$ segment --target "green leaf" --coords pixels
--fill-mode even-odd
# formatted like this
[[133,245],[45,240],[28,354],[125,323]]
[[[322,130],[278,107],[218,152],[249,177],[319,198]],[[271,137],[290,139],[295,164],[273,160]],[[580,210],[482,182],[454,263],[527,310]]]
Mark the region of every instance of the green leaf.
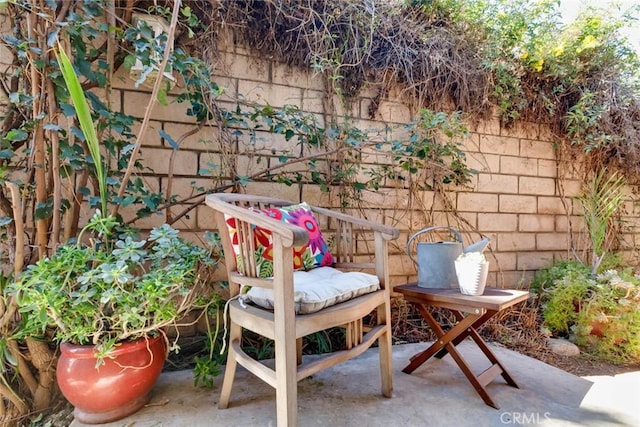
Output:
[[51,203],[41,203],[37,205],[34,216],[37,220],[49,218],[52,216],[53,209]]
[[161,137],[166,140],[169,144],[174,150],[178,150],[179,146],[177,142],[167,133],[163,130],[161,128],[158,132]]
[[102,212],[106,214],[107,209],[106,194],[107,196],[106,177],[103,167],[100,146],[96,131],[85,95],[84,91],[79,81],[72,64],[61,45],[54,50],[62,74],[76,110],[81,129],[85,136],[87,146],[90,154],[93,160],[100,192]]
[[65,117],[70,117],[75,115],[75,110],[71,104],[64,103],[60,103],[60,107]]
[[136,61],[136,56],[132,54],[130,54],[125,57],[123,64],[126,70],[129,70],[135,65]]
[[55,132],[63,130],[60,126],[54,123],[48,123],[42,126],[44,130],[57,131]]
[[26,140],[28,137],[28,133],[22,129],[13,129],[8,132],[7,133],[6,138],[7,140],[17,142]]
[[353,185],[353,187],[357,190],[362,190],[366,189],[367,185],[364,183],[359,182],[355,182]]
[[49,33],[47,37],[47,46],[50,47],[54,46],[55,43],[58,39],[60,28],[55,28],[55,30],[50,32]]
[[161,105],[166,106],[168,105],[167,94],[167,89],[162,87],[158,90],[157,98],[158,101]]

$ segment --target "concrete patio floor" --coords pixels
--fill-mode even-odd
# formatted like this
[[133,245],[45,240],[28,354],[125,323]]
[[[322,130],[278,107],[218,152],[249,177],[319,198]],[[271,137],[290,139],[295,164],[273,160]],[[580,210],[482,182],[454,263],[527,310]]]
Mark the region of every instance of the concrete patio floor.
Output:
[[[401,371],[412,355],[426,348],[426,343],[393,346],[394,396],[389,399],[381,397],[376,349],[371,349],[359,357],[299,382],[299,426],[359,427],[422,426],[490,426],[513,425],[576,426],[640,426],[640,371],[608,377],[578,377],[534,359],[500,347],[492,347],[499,359],[519,384],[519,389],[508,386],[500,376],[486,388],[501,407],[497,410],[484,404],[450,356],[430,360],[408,376]],[[232,393],[230,407],[220,411],[217,406],[222,375],[216,378],[213,389],[194,388],[192,371],[164,372],[154,387],[150,404],[135,414],[117,422],[101,425],[110,427],[201,426],[276,426],[275,407],[275,391],[270,387],[239,367]],[[487,368],[490,364],[472,342],[463,342],[458,348],[477,374]],[[74,421],[71,426],[82,427],[81,423]]]

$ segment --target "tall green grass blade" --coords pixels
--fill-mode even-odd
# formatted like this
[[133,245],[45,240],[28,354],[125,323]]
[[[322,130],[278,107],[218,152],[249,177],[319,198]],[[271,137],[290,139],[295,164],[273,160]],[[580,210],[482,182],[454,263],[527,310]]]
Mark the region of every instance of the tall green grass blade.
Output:
[[77,114],[80,127],[85,137],[85,141],[94,164],[99,187],[102,212],[102,215],[107,215],[107,205],[106,198],[107,194],[106,183],[106,179],[97,133],[91,115],[88,103],[81,85],[70,60],[62,47],[58,43],[58,48],[54,50],[58,64],[64,79]]

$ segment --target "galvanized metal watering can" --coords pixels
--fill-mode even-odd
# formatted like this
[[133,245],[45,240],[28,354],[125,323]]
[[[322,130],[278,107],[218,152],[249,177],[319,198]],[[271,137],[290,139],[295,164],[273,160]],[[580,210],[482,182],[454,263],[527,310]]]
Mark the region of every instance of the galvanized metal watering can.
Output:
[[[408,255],[417,267],[418,275],[418,286],[428,288],[457,288],[458,284],[454,261],[462,252],[482,252],[488,245],[491,240],[487,237],[483,237],[483,239],[464,248],[462,236],[455,228],[444,226],[431,226],[423,229],[411,235],[407,242],[406,251]],[[424,233],[430,232],[436,230],[448,230],[454,237],[456,241],[424,242],[420,242],[416,243],[416,248],[417,260],[412,255],[411,244],[416,237]]]

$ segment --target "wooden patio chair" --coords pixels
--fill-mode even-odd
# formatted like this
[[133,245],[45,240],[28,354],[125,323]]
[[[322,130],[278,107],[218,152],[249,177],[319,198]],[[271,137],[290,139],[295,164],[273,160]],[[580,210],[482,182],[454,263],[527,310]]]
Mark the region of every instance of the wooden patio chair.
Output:
[[[389,398],[392,394],[392,369],[388,256],[387,241],[398,237],[398,230],[331,210],[303,205],[302,212],[290,202],[273,198],[236,194],[214,194],[207,197],[206,204],[215,210],[216,221],[223,245],[231,295],[228,311],[230,324],[229,349],[219,405],[221,409],[228,407],[237,362],[276,389],[277,423],[280,427],[297,425],[297,382],[322,370],[360,355],[374,343],[378,341],[382,394]],[[302,337],[336,326],[346,327],[346,350],[324,354],[307,362],[302,360]],[[241,347],[243,328],[275,341],[275,370],[249,356]],[[321,266],[309,271],[296,271],[302,262],[307,268],[313,261]],[[363,318],[372,313],[372,327],[363,326]],[[317,224],[322,227],[323,244],[318,243]],[[310,221],[306,207],[312,211],[316,224]],[[333,286],[339,289],[333,296],[326,295]],[[301,253],[307,243],[313,254]],[[265,252],[273,264],[264,266]],[[240,292],[244,286],[252,288],[245,294]],[[302,221],[298,227],[291,218]],[[330,245],[330,255],[325,252]]]

